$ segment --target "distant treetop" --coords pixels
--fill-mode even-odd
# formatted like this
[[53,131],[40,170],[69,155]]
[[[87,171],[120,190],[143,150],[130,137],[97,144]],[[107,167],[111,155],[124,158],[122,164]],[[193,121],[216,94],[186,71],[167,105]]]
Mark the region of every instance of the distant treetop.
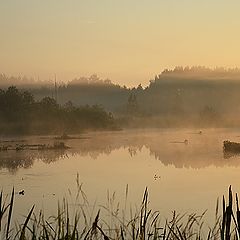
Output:
[[20,87],[34,87],[45,86],[45,87],[49,86],[53,84],[53,81],[49,80],[43,80],[35,79],[31,77],[21,76],[7,76],[6,74],[2,73],[0,73],[0,87],[16,86]]
[[104,79],[106,80],[101,79],[95,74],[94,74],[89,77],[84,77],[76,78],[68,82],[68,85],[114,85],[111,81],[110,79]]
[[167,69],[163,70],[160,74],[155,76],[154,80],[150,80],[150,83],[153,83],[159,81],[157,80],[166,79],[186,79],[184,80],[191,79],[198,79],[217,80],[226,80],[224,79],[233,80],[240,80],[240,68],[226,68],[222,67],[210,68],[203,66],[194,66],[190,67],[188,66],[184,67],[180,66],[176,66],[173,70]]
[[[219,67],[211,68],[203,66],[194,66],[190,67],[177,66],[173,69],[165,69],[152,80],[150,80],[150,85],[159,80],[164,79],[179,79],[179,78],[187,80],[188,79],[203,79],[212,80],[210,79],[219,80],[226,80],[224,79],[233,80],[240,80],[240,68],[229,68]],[[0,73],[0,87],[5,88],[9,86],[14,85],[18,87],[28,89],[45,87],[48,88],[54,88],[55,81],[54,78],[46,80],[35,79],[31,77],[21,76],[8,76],[4,73]],[[62,82],[61,79],[57,79],[57,86],[69,87],[74,86],[95,86],[114,87],[126,89],[130,89],[125,86],[121,86],[118,84],[113,83],[110,79],[101,79],[97,74],[93,74],[87,78],[86,76],[76,78],[65,83]],[[139,85],[131,89],[143,90],[141,83]]]
[[162,75],[167,74],[182,74],[180,73],[186,74],[190,73],[201,74],[201,73],[208,74],[217,74],[221,73],[228,74],[238,74],[240,77],[240,68],[226,68],[222,67],[210,68],[203,66],[194,66],[190,67],[188,66],[184,67],[180,66],[176,66],[173,70],[166,69],[161,73]]

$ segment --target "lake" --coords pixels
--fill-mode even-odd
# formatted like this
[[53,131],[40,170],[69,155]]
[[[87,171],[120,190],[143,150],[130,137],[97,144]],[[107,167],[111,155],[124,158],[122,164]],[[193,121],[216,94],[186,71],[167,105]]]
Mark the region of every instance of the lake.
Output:
[[[29,150],[0,152],[0,186],[6,194],[10,194],[13,185],[16,189],[14,211],[16,220],[27,214],[33,204],[36,204],[36,210],[43,209],[48,214],[56,213],[58,200],[62,200],[64,196],[69,199],[74,199],[77,187],[76,180],[78,173],[80,183],[83,183],[82,188],[91,204],[96,203],[97,208],[101,205],[107,205],[107,195],[111,196],[115,192],[116,201],[120,201],[120,207],[124,205],[126,185],[128,188],[128,204],[132,206],[139,206],[146,186],[149,191],[149,203],[152,208],[161,212],[163,218],[171,216],[173,209],[180,213],[196,213],[200,214],[206,210],[208,219],[213,220],[217,198],[221,199],[223,194],[227,195],[228,186],[232,185],[234,192],[240,192],[239,174],[240,170],[240,156],[225,157],[223,153],[223,141],[228,140],[240,142],[240,129],[201,129],[201,135],[198,129],[147,129],[143,130],[127,130],[111,132],[97,132],[85,133],[75,139],[65,140],[65,144],[71,148],[64,151],[51,150],[47,151]],[[47,136],[41,137],[33,136],[22,139],[29,143],[54,143],[54,138]],[[22,190],[26,191],[24,195],[17,194]],[[183,143],[186,138],[189,143]]]

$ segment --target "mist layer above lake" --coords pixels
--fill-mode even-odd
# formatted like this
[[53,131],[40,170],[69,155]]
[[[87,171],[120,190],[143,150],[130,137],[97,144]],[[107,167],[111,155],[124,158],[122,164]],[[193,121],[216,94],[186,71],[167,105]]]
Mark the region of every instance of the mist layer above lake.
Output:
[[[90,201],[98,200],[99,204],[106,200],[107,190],[116,193],[120,202],[123,198],[126,185],[129,185],[129,200],[134,204],[140,202],[145,187],[149,187],[151,205],[167,216],[173,210],[184,212],[202,212],[207,209],[215,210],[216,199],[224,194],[227,188],[231,184],[236,192],[240,190],[238,178],[240,167],[240,157],[236,156],[229,158],[224,157],[222,145],[224,140],[238,141],[240,133],[239,129],[203,129],[199,130],[193,129],[153,129],[149,130],[136,130],[113,132],[98,132],[85,134],[79,139],[69,139],[64,142],[72,148],[65,151],[12,151],[0,152],[0,176],[1,186],[8,194],[14,184],[16,191],[25,190],[25,196],[16,195],[16,214],[23,214],[32,204],[36,204],[39,208],[43,207],[48,212],[55,212],[57,201],[68,194],[68,190],[75,191],[77,173],[79,173],[85,191]],[[31,143],[50,143],[55,140],[51,137],[31,137],[24,140]]]

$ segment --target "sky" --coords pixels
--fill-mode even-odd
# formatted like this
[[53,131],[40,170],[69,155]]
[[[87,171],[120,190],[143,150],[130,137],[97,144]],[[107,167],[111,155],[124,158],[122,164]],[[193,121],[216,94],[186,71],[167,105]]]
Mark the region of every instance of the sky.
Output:
[[9,75],[19,76],[18,75],[43,79],[52,79],[55,73],[60,81],[67,81],[77,77],[96,74],[103,78],[108,78],[121,85],[134,86],[139,84],[146,85],[154,76],[167,68],[173,68],[177,66],[183,66],[204,65],[210,67],[240,67],[240,0],[234,0],[37,0],[0,0],[0,72]]

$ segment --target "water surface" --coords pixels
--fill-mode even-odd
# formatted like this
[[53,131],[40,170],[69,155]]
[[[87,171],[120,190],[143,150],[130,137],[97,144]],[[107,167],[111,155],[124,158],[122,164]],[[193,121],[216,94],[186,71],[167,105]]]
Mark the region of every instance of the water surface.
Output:
[[[202,129],[202,134],[199,134],[199,130],[191,129],[152,129],[150,130],[127,130],[116,132],[98,132],[82,134],[80,139],[65,140],[65,144],[72,147],[65,151],[38,151],[34,150],[28,151],[14,151],[0,152],[0,179],[1,187],[8,195],[14,185],[16,192],[25,189],[25,196],[15,194],[15,217],[23,215],[35,203],[37,209],[43,208],[49,214],[55,213],[57,208],[57,201],[66,196],[73,198],[76,191],[76,177],[78,173],[89,202],[92,203],[96,200],[99,205],[106,203],[107,194],[116,192],[116,198],[122,205],[124,201],[126,184],[129,188],[128,202],[132,205],[139,204],[146,186],[150,193],[150,205],[161,212],[163,217],[169,217],[173,209],[181,213],[190,212],[202,213],[208,208],[208,215],[214,215],[215,207],[217,198],[227,193],[228,186],[232,184],[234,192],[240,192],[239,174],[240,170],[240,156],[226,157],[223,153],[223,140],[240,141],[240,129]],[[52,143],[56,141],[51,137],[30,137],[24,139],[30,143]],[[184,139],[188,139],[188,144],[183,143]]]

